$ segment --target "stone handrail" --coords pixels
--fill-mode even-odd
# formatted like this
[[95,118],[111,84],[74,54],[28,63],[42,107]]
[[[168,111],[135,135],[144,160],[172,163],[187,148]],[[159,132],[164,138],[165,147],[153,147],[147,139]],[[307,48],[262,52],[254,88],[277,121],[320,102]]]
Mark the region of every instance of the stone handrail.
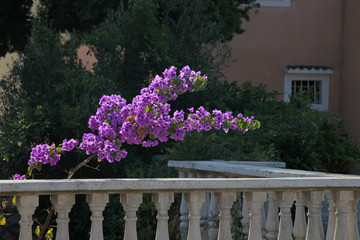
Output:
[[[306,233],[304,207],[306,206],[309,210],[307,214],[308,218],[312,215],[309,200],[304,200],[310,197],[302,192],[290,190],[293,195],[281,196],[287,199],[287,203],[279,197],[279,192],[268,188],[265,204],[262,215],[262,239],[267,239],[271,240],[280,239],[300,239],[320,239],[333,240],[335,235],[335,213],[336,209],[334,205],[335,194],[328,190],[324,190],[321,194],[316,196],[319,205],[315,208],[320,211],[319,216],[320,221],[319,228],[316,232],[316,238],[313,237],[313,232]],[[297,180],[291,183],[292,187],[296,188],[296,182],[302,184],[306,182],[309,177],[313,178],[315,183],[325,178],[333,178],[335,182],[329,182],[329,189],[336,188],[337,184],[340,179],[358,179],[358,175],[332,174],[319,172],[289,169],[285,169],[285,163],[281,162],[255,162],[233,161],[213,160],[211,161],[169,161],[167,166],[176,168],[179,172],[179,178],[193,178],[200,177],[217,178],[221,177],[230,178],[246,178],[251,177],[255,182],[257,178],[271,178],[271,182],[276,178],[282,178],[285,180],[290,177]],[[218,213],[218,204],[212,201],[213,195],[212,193],[204,205],[202,214],[203,222],[210,226],[210,230],[203,234],[202,240],[206,239],[211,240],[217,239],[218,228],[210,216],[213,213]],[[358,200],[357,195],[349,203],[348,207],[350,212],[349,223],[351,235],[349,239],[359,240],[357,213],[359,207],[357,206]],[[242,216],[241,225],[241,229],[245,236],[249,234],[249,225],[250,221],[249,212],[249,207],[243,194],[236,197],[242,202],[240,215]],[[182,240],[186,239],[187,231],[187,223],[186,225],[188,211],[184,199],[182,199],[181,208],[180,226],[182,235]],[[287,232],[283,238],[284,233],[280,231],[282,225],[289,225],[294,227],[293,232]],[[279,212],[279,209],[288,209],[296,207],[296,213],[286,212]],[[279,218],[279,214],[286,215],[288,218]],[[293,224],[291,217],[296,218]],[[321,238],[317,238],[320,232]],[[326,235],[324,233],[324,228],[326,231]],[[348,239],[345,237],[339,239]],[[302,226],[299,222],[303,222]]]
[[185,172],[194,171],[208,175],[212,173],[216,176],[220,175],[224,176],[235,177],[260,177],[269,178],[292,177],[356,177],[356,175],[340,174],[336,174],[312,171],[299,170],[293,169],[285,169],[285,163],[281,162],[264,162],[234,161],[214,160],[211,161],[168,161],[168,167],[172,167]]
[[[186,221],[181,222],[188,226],[186,240],[204,239],[205,235],[213,234],[214,226],[211,222],[204,235],[204,229],[201,224],[206,198],[218,206],[219,227],[216,231],[217,239],[222,240],[231,240],[231,219],[230,210],[238,194],[242,191],[243,203],[248,209],[241,213],[249,216],[249,222],[247,231],[249,240],[269,239],[288,240],[293,238],[311,240],[324,239],[339,240],[358,239],[358,231],[356,223],[355,205],[359,199],[360,185],[360,177],[306,177],[302,178],[201,178],[157,179],[93,179],[71,180],[0,180],[0,196],[7,196],[15,195],[20,216],[21,214],[19,239],[24,240],[32,239],[31,227],[33,223],[32,216],[38,204],[39,195],[50,195],[57,212],[57,240],[69,240],[68,230],[69,214],[74,203],[76,194],[86,194],[89,207],[92,213],[91,224],[90,240],[103,240],[102,228],[103,218],[102,213],[109,199],[109,194],[120,194],[120,199],[125,211],[125,225],[124,240],[137,240],[136,223],[136,212],[142,201],[142,193],[151,193],[153,201],[158,212],[156,240],[168,240],[168,210],[174,199],[174,193],[183,191],[184,203],[187,207]],[[278,203],[280,207],[279,215],[270,215],[273,224],[269,224],[265,233],[263,227],[263,206],[269,195],[272,203]],[[329,211],[329,225],[332,230],[325,235],[322,231],[320,209],[325,194],[331,204]],[[290,210],[293,204],[296,200],[296,216],[293,225]],[[308,223],[305,222],[305,205],[308,209]],[[278,212],[274,204],[267,207]]]

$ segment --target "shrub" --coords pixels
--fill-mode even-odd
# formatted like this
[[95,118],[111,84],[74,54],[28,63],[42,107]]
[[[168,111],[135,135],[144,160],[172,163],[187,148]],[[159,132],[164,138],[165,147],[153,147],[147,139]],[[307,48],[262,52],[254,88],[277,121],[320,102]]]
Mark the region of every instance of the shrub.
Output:
[[180,160],[204,160],[219,159],[230,160],[281,161],[285,162],[289,168],[343,173],[347,172],[349,163],[358,162],[359,150],[351,144],[350,140],[344,135],[338,134],[343,127],[341,119],[327,112],[320,112],[312,109],[311,105],[305,96],[293,97],[289,103],[277,101],[280,94],[276,92],[267,92],[264,85],[253,86],[249,81],[239,85],[235,83],[217,82],[214,88],[208,90],[207,95],[216,96],[216,101],[207,98],[207,104],[215,108],[229,109],[249,115],[254,115],[263,124],[259,130],[243,135],[230,133],[225,135],[220,132],[208,133],[193,133],[187,137],[185,141],[168,148],[169,159]]

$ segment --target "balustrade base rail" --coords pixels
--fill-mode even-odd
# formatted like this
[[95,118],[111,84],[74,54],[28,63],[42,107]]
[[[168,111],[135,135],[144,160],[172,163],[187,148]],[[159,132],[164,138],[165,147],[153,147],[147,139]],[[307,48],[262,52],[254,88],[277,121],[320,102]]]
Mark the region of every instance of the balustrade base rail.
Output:
[[[120,201],[125,211],[125,222],[123,239],[130,240],[137,239],[136,223],[137,219],[137,211],[142,201],[144,193],[151,193],[154,204],[157,210],[157,221],[156,240],[169,240],[168,227],[168,211],[174,200],[174,193],[183,192],[183,200],[180,207],[181,216],[179,228],[183,239],[193,240],[202,239],[218,239],[225,240],[234,238],[231,231],[232,224],[231,210],[236,199],[241,205],[241,230],[243,234],[247,235],[249,240],[270,239],[286,240],[293,239],[305,239],[309,240],[326,239],[336,240],[359,239],[355,207],[360,197],[360,177],[315,177],[309,178],[192,178],[166,179],[93,179],[71,180],[0,180],[0,196],[16,195],[16,207],[21,217],[19,240],[31,240],[33,220],[32,216],[39,202],[39,195],[51,195],[51,200],[57,211],[56,219],[57,223],[56,239],[69,239],[69,216],[76,194],[86,194],[86,198],[91,214],[91,223],[90,240],[103,240],[103,211],[109,199],[109,194],[120,194]],[[327,232],[323,231],[321,212],[322,203],[326,197],[329,204],[329,215]],[[263,206],[267,201],[267,213]]]

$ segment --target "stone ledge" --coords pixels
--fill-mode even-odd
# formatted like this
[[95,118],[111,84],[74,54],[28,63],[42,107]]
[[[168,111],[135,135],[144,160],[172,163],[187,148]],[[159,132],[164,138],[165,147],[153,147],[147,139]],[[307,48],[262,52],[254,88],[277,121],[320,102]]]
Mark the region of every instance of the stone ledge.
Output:
[[[219,173],[225,175],[240,177],[258,177],[269,178],[292,177],[357,177],[356,175],[334,174],[327,173],[321,172],[309,171],[290,169],[275,167],[270,167],[275,165],[274,162],[241,162],[216,160],[214,161],[168,161],[168,167],[172,167],[189,171],[202,171]],[[283,163],[278,165],[283,166]]]
[[96,179],[62,180],[0,180],[0,195],[5,196],[13,195],[36,194],[41,195],[63,193],[70,193],[79,194],[93,192],[106,192],[110,193],[135,192],[159,192],[163,191],[176,192],[203,191],[207,192],[230,191],[283,191],[286,189],[294,191],[303,190],[322,190],[326,189],[331,190],[339,189],[343,190],[347,189],[356,190],[360,190],[360,177],[341,177],[305,177],[303,178],[209,178],[173,178],[151,179]]

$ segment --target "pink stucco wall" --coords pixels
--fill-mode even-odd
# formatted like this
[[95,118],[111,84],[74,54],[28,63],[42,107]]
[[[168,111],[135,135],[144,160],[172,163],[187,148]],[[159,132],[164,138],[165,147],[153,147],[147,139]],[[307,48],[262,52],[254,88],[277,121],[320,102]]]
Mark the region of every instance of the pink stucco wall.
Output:
[[360,100],[360,29],[360,1],[348,0],[350,1],[345,1],[344,10],[344,42],[342,77],[342,115],[345,121],[345,125],[348,129],[350,137],[356,142],[360,144],[360,106],[359,108]]
[[79,59],[81,59],[83,65],[86,69],[87,70],[91,72],[93,71],[93,64],[97,62],[97,60],[92,52],[91,52],[89,47],[84,45],[79,47],[78,52]]
[[238,60],[223,72],[230,81],[251,81],[256,84],[263,83],[267,85],[269,90],[276,90],[280,92],[284,92],[284,69],[286,65],[291,64],[321,65],[333,67],[334,71],[330,78],[330,94],[329,107],[332,112],[338,112],[339,108],[339,91],[338,87],[340,52],[340,26],[341,10],[340,0],[291,0],[291,7],[261,7],[258,13],[251,16],[250,21],[244,24],[246,32],[235,37],[231,44],[233,57]]

